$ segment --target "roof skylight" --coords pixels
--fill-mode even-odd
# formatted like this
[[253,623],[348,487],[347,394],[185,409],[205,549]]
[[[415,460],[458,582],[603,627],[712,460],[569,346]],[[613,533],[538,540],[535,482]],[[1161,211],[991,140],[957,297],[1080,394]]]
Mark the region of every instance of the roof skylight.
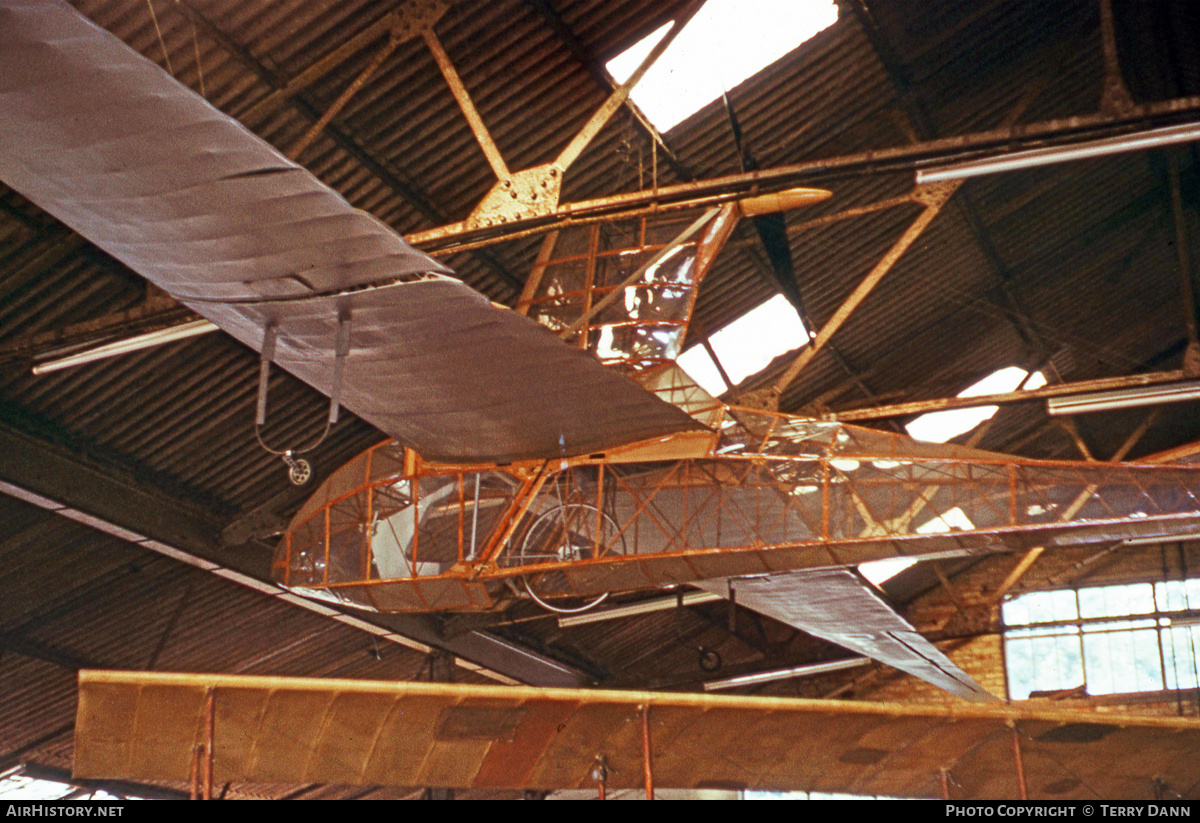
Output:
[[877,587],[881,587],[886,582],[894,577],[902,571],[918,563],[916,559],[905,557],[896,557],[859,564],[858,570],[863,576]]
[[[708,0],[634,89],[632,99],[660,131],[665,131],[805,42],[838,20],[837,8],[832,0]],[[605,64],[608,71],[620,84],[627,80],[656,43],[668,32],[668,23]]]
[[702,345],[695,345],[685,351],[676,360],[681,369],[711,396],[718,397],[726,391],[727,387],[714,362]]
[[[783,295],[777,295],[710,336],[709,343],[734,386],[766,367],[775,357],[804,345],[809,341],[809,335],[796,311]],[[728,390],[714,364],[702,346],[693,346],[677,359],[680,367],[704,389],[715,397]]]
[[[995,415],[1000,407],[993,405],[929,413],[921,416],[906,425],[906,429],[913,438],[924,441],[942,443],[971,430]],[[1026,379],[1028,371],[1015,366],[996,371],[959,393],[957,397],[970,397],[1011,392],[1018,388],[1033,389],[1046,385],[1045,375],[1039,372]]]

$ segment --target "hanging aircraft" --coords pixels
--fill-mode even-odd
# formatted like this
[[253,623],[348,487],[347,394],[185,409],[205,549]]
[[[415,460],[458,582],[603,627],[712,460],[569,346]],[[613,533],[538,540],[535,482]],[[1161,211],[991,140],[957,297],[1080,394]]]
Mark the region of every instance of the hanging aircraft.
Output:
[[[562,176],[685,21],[687,13],[553,162],[510,173],[463,92],[456,95],[498,180],[466,221],[409,238],[428,248],[459,250],[516,236],[543,235],[541,250],[516,311],[493,305],[375,218],[357,210],[302,168],[65,5],[27,0],[0,2],[0,179],[187,306],[261,354],[258,423],[265,419],[269,367],[276,364],[331,397],[330,426],[344,406],[392,437],[332,474],[297,514],[275,553],[275,579],[296,592],[354,607],[390,611],[492,609],[512,598],[530,598],[555,611],[589,608],[614,591],[694,585],[914,674],[969,700],[994,699],[894,612],[855,569],[868,561],[899,557],[926,559],[1109,540],[1193,535],[1200,524],[1200,467],[1087,464],[1025,460],[752,407],[726,406],[703,391],[677,365],[698,287],[737,222],[818,201],[829,195],[762,172],[585,202],[559,204]],[[893,262],[934,218],[956,186],[936,183],[910,195],[924,210],[887,255]],[[453,90],[455,76],[429,24],[420,29]],[[282,451],[299,480],[306,472],[293,450]]]

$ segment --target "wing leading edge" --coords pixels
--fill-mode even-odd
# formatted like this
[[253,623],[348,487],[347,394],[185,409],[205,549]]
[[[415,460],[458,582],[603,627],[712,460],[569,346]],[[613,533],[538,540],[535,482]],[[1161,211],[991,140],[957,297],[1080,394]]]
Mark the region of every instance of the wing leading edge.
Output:
[[695,583],[700,589],[729,598],[731,585],[737,603],[806,632],[914,675],[955,695],[974,702],[993,702],[999,699],[981,687],[881,599],[857,574],[847,569],[819,569],[784,574]]
[[686,416],[524,318],[495,307],[375,218],[350,206],[341,196],[64,3],[0,0],[0,179],[242,342],[260,351],[268,325],[279,332],[275,362],[325,394],[333,392],[339,324],[350,333],[339,392],[341,404],[431,459],[498,462],[586,453],[695,426]]

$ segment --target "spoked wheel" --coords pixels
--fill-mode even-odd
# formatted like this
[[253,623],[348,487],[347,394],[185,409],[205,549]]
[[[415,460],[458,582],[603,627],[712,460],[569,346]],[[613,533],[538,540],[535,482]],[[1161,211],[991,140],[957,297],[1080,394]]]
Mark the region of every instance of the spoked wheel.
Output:
[[[550,509],[535,518],[526,531],[518,556],[520,565],[573,562],[613,554],[624,554],[624,540],[616,523],[610,516],[587,504],[567,503]],[[524,575],[520,580],[533,600],[546,609],[558,613],[579,613],[597,606],[607,598],[607,593],[599,595],[576,607],[563,607],[550,604],[549,599],[570,596],[571,592],[567,578],[561,570]]]

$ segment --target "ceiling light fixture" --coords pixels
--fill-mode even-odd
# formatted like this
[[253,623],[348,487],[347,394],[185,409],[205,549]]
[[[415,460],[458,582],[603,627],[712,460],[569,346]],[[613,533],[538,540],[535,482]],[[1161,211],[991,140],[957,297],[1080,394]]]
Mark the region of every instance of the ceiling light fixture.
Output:
[[36,364],[32,369],[33,374],[42,374],[100,360],[119,355],[215,331],[219,328],[206,319],[199,319],[96,347],[65,357]]
[[1127,408],[1200,399],[1200,381],[1193,382],[1141,387],[1121,390],[1050,398],[1047,401],[1047,410],[1050,415],[1065,415]]
[[667,610],[683,606],[688,606],[724,600],[721,596],[701,591],[692,591],[677,595],[670,595],[598,611],[593,611],[577,615],[560,617],[557,624],[561,628]]
[[857,667],[871,663],[870,658],[858,657],[843,660],[812,664],[762,672],[704,682],[704,691],[714,691],[804,676],[819,674]]
[[918,185],[1036,167],[1057,163],[1162,147],[1200,140],[1200,122],[1178,125],[1076,143],[987,157],[918,171],[915,180]]

